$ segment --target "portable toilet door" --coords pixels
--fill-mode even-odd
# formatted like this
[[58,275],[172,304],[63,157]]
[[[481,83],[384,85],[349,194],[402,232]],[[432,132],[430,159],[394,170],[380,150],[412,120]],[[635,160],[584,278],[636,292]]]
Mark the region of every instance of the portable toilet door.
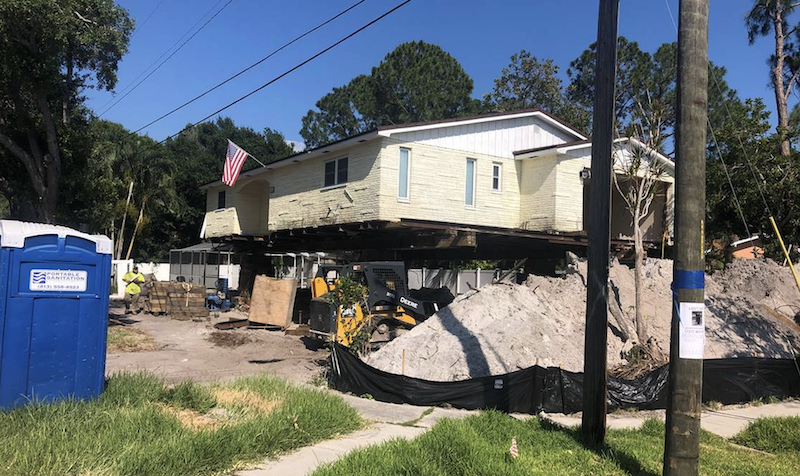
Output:
[[8,409],[34,401],[51,401],[67,398],[87,399],[99,396],[103,389],[105,365],[112,242],[104,236],[84,234],[66,227],[4,220],[0,220],[0,408]]

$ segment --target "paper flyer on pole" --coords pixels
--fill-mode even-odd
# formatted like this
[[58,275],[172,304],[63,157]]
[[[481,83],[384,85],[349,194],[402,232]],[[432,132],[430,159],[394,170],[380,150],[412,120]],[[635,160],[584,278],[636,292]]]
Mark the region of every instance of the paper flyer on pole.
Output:
[[705,339],[704,303],[681,302],[679,310],[680,312],[679,357],[685,359],[703,359]]

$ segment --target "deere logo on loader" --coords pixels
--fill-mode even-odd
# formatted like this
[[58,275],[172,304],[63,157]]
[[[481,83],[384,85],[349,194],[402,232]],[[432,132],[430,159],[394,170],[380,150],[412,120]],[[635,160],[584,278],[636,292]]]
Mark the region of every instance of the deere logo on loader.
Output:
[[400,296],[400,302],[402,305],[411,307],[415,309],[417,309],[419,305],[418,303],[410,301],[404,297]]

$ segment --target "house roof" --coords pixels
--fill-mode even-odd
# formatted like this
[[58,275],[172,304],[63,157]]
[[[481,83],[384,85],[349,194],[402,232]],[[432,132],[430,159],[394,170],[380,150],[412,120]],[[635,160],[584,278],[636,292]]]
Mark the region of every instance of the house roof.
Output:
[[[540,157],[553,151],[558,154],[564,154],[573,150],[591,147],[591,140],[579,140],[565,143],[514,152],[515,158],[519,159]],[[674,170],[675,164],[674,159],[658,151],[652,150],[656,158],[663,163],[670,169]],[[614,140],[614,144],[630,141],[647,150],[651,150],[647,145],[635,138],[620,137]]]
[[381,126],[376,129],[379,131],[390,131],[394,133],[445,127],[449,127],[457,125],[465,125],[477,123],[511,119],[521,117],[539,116],[546,121],[567,132],[581,140],[588,139],[585,135],[555,116],[539,109],[534,108],[521,110],[502,112],[496,112],[467,117],[443,119],[434,121]]
[[730,244],[731,247],[739,247],[740,245],[747,244],[757,245],[759,243],[755,243],[761,240],[759,235],[754,235],[749,238],[742,239],[735,241]]
[[[386,137],[405,132],[473,124],[493,121],[536,116],[582,141],[588,139],[584,135],[559,119],[539,109],[528,109],[515,111],[491,113],[467,117],[446,119],[426,122],[381,126],[359,134],[311,149],[303,151],[269,163],[265,167],[255,168],[241,173],[240,179],[257,175],[276,168],[321,156],[360,143],[370,141],[382,136]],[[201,190],[222,184],[221,179],[200,186]]]
[[515,156],[529,154],[553,149],[569,147],[577,145],[591,144],[591,141],[587,139],[583,140],[580,140],[558,144],[551,145],[547,146],[534,148],[518,151],[514,151],[513,153]]

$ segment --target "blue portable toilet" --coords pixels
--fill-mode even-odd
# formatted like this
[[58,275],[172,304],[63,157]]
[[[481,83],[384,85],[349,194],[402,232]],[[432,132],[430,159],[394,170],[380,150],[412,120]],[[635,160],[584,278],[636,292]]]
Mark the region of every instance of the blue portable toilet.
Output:
[[0,408],[7,409],[34,401],[51,401],[71,397],[84,399],[98,397],[103,389],[106,354],[106,339],[110,285],[112,242],[106,236],[90,235],[60,226],[4,220],[0,220]]

